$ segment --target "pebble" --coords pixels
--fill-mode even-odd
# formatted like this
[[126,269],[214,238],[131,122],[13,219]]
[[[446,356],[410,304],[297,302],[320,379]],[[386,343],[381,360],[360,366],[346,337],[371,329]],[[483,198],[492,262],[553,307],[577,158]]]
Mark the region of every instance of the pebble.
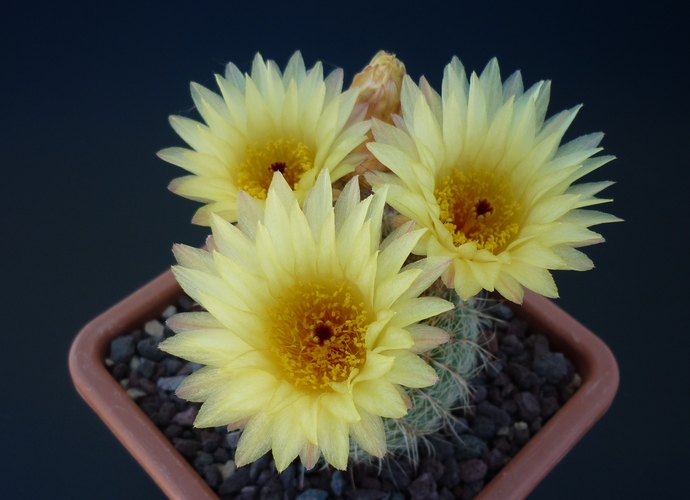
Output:
[[159,378],[157,382],[157,387],[162,390],[168,392],[175,392],[181,383],[186,377],[185,375],[175,375],[177,376],[163,377]]
[[290,464],[287,468],[280,473],[280,480],[284,488],[289,491],[295,488],[295,483],[296,469],[294,464]]
[[421,460],[420,467],[420,473],[428,473],[437,481],[443,476],[444,472],[444,465],[433,457],[427,457]]
[[131,388],[126,390],[127,393],[132,399],[136,401],[146,396],[148,394],[147,393],[137,388]]
[[529,390],[537,386],[539,382],[538,377],[532,372],[520,364],[514,363],[510,363],[506,366],[505,370],[511,378],[514,383],[522,390]]
[[530,421],[540,416],[541,412],[541,408],[537,399],[531,392],[521,392],[514,395],[514,399],[518,408],[518,414],[521,420]]
[[448,456],[452,456],[454,452],[454,448],[453,444],[449,440],[440,438],[435,436],[428,437],[429,444],[432,445],[435,451],[435,456],[441,460]]
[[436,500],[438,496],[436,483],[433,478],[429,473],[423,473],[413,481],[410,484],[408,490],[411,500]]
[[498,449],[494,448],[482,457],[482,459],[487,466],[487,471],[495,471],[499,470],[504,466],[506,462],[506,458],[504,454]]
[[328,492],[323,490],[317,489],[311,489],[311,488],[304,491],[297,496],[295,500],[325,500],[328,496]]
[[478,437],[484,440],[488,440],[492,438],[496,432],[496,423],[489,418],[484,416],[477,416],[474,421],[472,428],[473,433]]
[[160,321],[156,320],[151,320],[144,325],[144,330],[146,333],[160,341],[164,339],[164,325]]
[[236,467],[234,460],[229,460],[225,463],[216,465],[221,475],[223,481],[227,480],[230,477],[235,473]]
[[194,459],[201,446],[199,442],[192,439],[174,438],[174,445],[178,452],[188,459]]
[[230,433],[226,434],[225,439],[226,446],[231,449],[236,449],[237,447],[238,442],[241,436],[241,434],[239,431],[235,431]]
[[179,374],[178,371],[182,366],[182,362],[178,359],[170,357],[166,357],[161,363],[166,368],[167,374],[171,375],[175,374]]
[[271,454],[267,453],[249,465],[250,477],[252,480],[256,480],[262,470],[266,468],[271,460]]
[[540,400],[541,414],[542,417],[547,418],[554,414],[560,407],[560,405],[556,397],[551,396],[545,397]]
[[198,470],[208,465],[213,464],[213,456],[210,454],[202,451],[198,452],[193,462],[194,467]]
[[215,488],[219,486],[223,480],[221,473],[215,465],[210,464],[203,467],[202,474],[208,484],[213,488]]
[[388,498],[388,493],[377,489],[358,489],[354,496],[354,500],[383,500]]
[[282,486],[279,481],[273,480],[261,488],[259,496],[260,500],[283,500],[283,496],[284,490]]
[[129,335],[116,337],[110,344],[110,353],[109,358],[115,363],[126,360],[132,356],[135,352],[135,345],[133,337]]
[[501,350],[510,356],[515,356],[522,353],[524,349],[524,345],[522,343],[515,334],[507,334],[504,338],[501,344]]
[[202,449],[206,452],[211,453],[215,452],[218,448],[223,439],[222,435],[221,435],[216,432],[204,429],[206,430],[202,430],[201,437]]
[[536,419],[530,423],[530,431],[532,435],[533,435],[540,431],[542,428],[543,423],[542,418],[538,418]]
[[533,356],[535,360],[542,357],[546,356],[550,352],[550,348],[548,339],[542,335],[536,334],[532,336],[532,342],[533,346],[532,348]]
[[565,358],[562,353],[549,353],[534,359],[533,368],[536,373],[546,378],[547,381],[555,384],[561,381],[567,375],[568,369]]
[[177,409],[175,404],[170,401],[164,401],[161,405],[158,411],[158,419],[159,425],[164,426],[169,426],[172,422],[174,418],[177,413]]
[[198,413],[198,406],[191,406],[186,410],[176,414],[173,419],[173,423],[183,426],[187,427],[191,427]]
[[491,308],[491,313],[498,318],[505,321],[509,321],[514,318],[514,314],[511,308],[502,302],[498,302],[495,306]]
[[460,417],[456,417],[452,425],[452,429],[455,434],[459,436],[464,434],[469,431],[469,425],[467,419]]
[[460,478],[458,462],[454,459],[450,458],[444,462],[444,472],[441,478],[441,484],[451,489],[460,483]]
[[140,358],[138,365],[135,370],[144,377],[148,378],[152,377],[157,366],[156,363],[146,358]]
[[527,423],[523,422],[516,422],[514,425],[515,432],[514,433],[514,442],[520,446],[524,446],[530,438],[529,428]]
[[482,402],[477,408],[476,412],[478,416],[479,415],[485,416],[489,418],[495,422],[499,427],[505,427],[510,425],[511,419],[510,415],[504,410],[488,402]]
[[239,499],[242,500],[255,500],[257,494],[259,490],[259,487],[255,485],[247,485],[241,489]]
[[242,467],[235,470],[233,474],[223,481],[218,490],[219,495],[226,495],[239,492],[250,482],[249,469],[246,467]]
[[506,335],[513,335],[520,339],[524,338],[527,332],[528,328],[528,323],[520,318],[513,318],[510,322],[506,331]]
[[470,483],[482,480],[486,475],[488,469],[486,464],[482,460],[476,459],[472,459],[463,461],[458,464],[459,468],[459,473],[461,480],[467,483]]
[[176,424],[172,424],[172,425],[167,426],[164,432],[164,433],[169,440],[173,440],[173,438],[179,437],[182,435],[183,429],[182,427]]
[[473,400],[475,404],[481,403],[483,401],[487,398],[487,394],[488,392],[486,387],[484,386],[477,386],[472,393],[472,400]]
[[128,365],[124,363],[120,362],[113,365],[111,372],[115,379],[120,380],[128,377],[130,373],[130,369]]
[[161,317],[162,319],[166,320],[168,319],[177,313],[177,309],[174,305],[170,305],[162,312]]
[[330,484],[330,488],[333,493],[337,496],[341,496],[347,484],[347,482],[343,476],[342,472],[340,470],[336,470],[331,477]]
[[[219,447],[213,454],[215,462],[224,464],[225,463],[230,459],[230,456],[228,452],[225,448],[221,447]],[[221,437],[221,443],[222,441],[222,435]]]
[[138,342],[136,347],[137,351],[140,355],[153,361],[159,361],[163,359],[167,354],[158,348],[160,341],[153,337],[146,337]]
[[485,441],[473,435],[466,435],[459,438],[456,448],[455,455],[456,460],[464,460],[474,458],[478,458],[488,451],[488,447]]
[[485,369],[487,375],[489,379],[494,379],[503,371],[504,367],[504,363],[500,360],[496,359],[488,363]]

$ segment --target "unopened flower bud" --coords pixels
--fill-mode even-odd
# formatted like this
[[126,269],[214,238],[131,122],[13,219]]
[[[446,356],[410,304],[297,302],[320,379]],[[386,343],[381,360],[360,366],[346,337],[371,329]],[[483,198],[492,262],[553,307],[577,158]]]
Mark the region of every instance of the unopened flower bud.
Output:
[[405,65],[393,55],[380,50],[365,68],[353,78],[352,87],[359,87],[360,91],[357,104],[368,104],[366,119],[375,118],[392,124],[391,114],[400,113],[400,94],[402,86],[402,81],[405,74]]
[[[368,106],[365,119],[375,118],[393,125],[392,114],[400,114],[400,97],[403,78],[406,72],[404,64],[392,54],[388,54],[384,51],[379,51],[365,68],[354,77],[351,88],[359,88],[359,95],[355,109],[361,106]],[[364,189],[370,188],[363,175],[366,171],[388,171],[381,163],[369,153],[369,157],[356,168],[355,173],[360,175],[360,183]],[[368,153],[366,143],[374,140],[371,130],[368,135],[368,140],[357,148],[359,152]]]

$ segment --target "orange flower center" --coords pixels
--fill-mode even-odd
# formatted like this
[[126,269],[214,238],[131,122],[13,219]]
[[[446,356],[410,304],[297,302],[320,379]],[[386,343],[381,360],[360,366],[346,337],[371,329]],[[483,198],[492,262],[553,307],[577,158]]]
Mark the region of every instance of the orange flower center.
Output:
[[366,358],[365,334],[370,321],[363,301],[358,292],[346,283],[331,281],[326,284],[300,283],[291,288],[268,314],[271,319],[272,352],[276,355],[283,370],[284,378],[299,388],[315,390],[324,389],[332,382],[346,381],[352,370],[361,366]]
[[500,253],[519,232],[519,226],[516,221],[520,210],[520,204],[514,200],[510,186],[503,177],[497,178],[493,172],[472,168],[467,171],[455,169],[450,174],[440,179],[434,194],[440,208],[440,222],[453,234],[453,243],[457,247],[470,241],[475,242],[479,248],[485,249],[495,254]]
[[295,189],[303,174],[314,166],[307,146],[303,143],[290,138],[267,141],[264,145],[246,145],[244,162],[239,166],[236,184],[239,189],[245,191],[253,197],[262,200],[266,198],[268,188],[275,172],[281,172],[290,186]]

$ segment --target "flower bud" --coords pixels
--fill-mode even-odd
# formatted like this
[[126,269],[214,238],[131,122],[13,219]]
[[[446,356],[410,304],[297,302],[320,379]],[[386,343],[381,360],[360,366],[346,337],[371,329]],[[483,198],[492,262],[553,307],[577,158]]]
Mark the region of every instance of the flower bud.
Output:
[[375,118],[392,124],[391,114],[400,113],[400,95],[405,69],[404,64],[393,55],[380,50],[365,68],[353,78],[352,87],[359,87],[360,91],[357,104],[368,104],[366,119]]
[[[392,114],[400,114],[400,96],[403,78],[406,72],[404,64],[392,54],[388,54],[384,51],[379,51],[365,68],[354,77],[351,88],[359,88],[359,95],[355,109],[361,106],[368,106],[365,119],[375,118],[393,125]],[[356,168],[355,173],[360,176],[360,183],[364,189],[370,188],[363,175],[367,171],[388,171],[373,155],[369,154],[365,144],[374,140],[371,130],[368,134],[368,140],[358,148],[358,152],[366,153],[370,156]]]

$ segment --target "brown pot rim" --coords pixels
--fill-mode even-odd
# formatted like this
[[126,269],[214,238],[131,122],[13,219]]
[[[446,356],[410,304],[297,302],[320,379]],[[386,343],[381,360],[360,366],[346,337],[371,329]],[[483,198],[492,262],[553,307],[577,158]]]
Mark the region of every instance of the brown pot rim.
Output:
[[[70,372],[77,391],[149,474],[169,498],[217,499],[216,494],[108,372],[104,363],[112,338],[142,327],[145,322],[159,317],[163,310],[180,296],[182,292],[171,271],[167,271],[87,324],[79,333],[72,344],[69,355]],[[606,345],[590,331],[548,299],[527,291],[523,305],[511,305],[516,315],[528,321],[532,330],[546,335],[555,347],[571,359],[582,379],[582,385],[572,397],[480,493],[479,499],[520,499],[525,498],[610,407],[618,387],[619,373],[615,359]]]

